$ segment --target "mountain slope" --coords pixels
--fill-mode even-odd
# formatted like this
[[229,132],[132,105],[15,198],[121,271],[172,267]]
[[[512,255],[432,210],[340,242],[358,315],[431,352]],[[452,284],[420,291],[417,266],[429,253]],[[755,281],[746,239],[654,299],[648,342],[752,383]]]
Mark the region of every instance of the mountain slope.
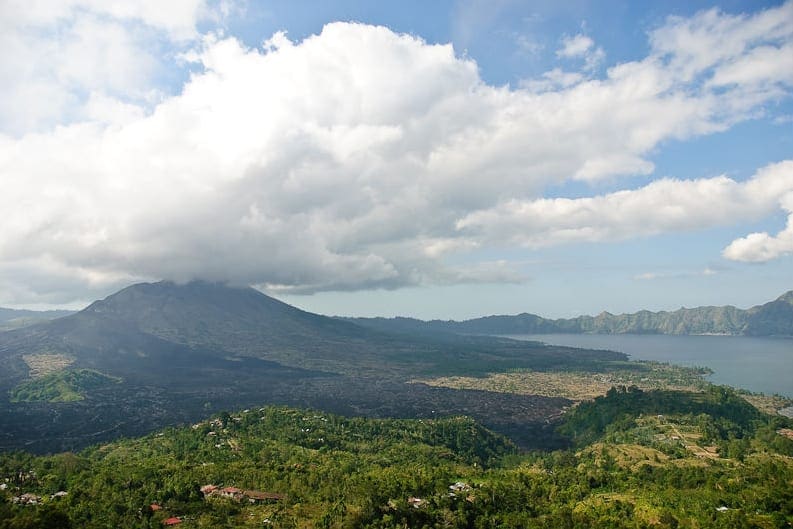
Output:
[[746,323],[743,334],[756,336],[777,335],[793,335],[793,291],[789,291],[775,300],[760,306],[754,307],[747,311]]
[[521,334],[583,333],[606,334],[716,334],[766,336],[793,336],[793,290],[770,302],[744,310],[732,306],[714,307],[682,308],[676,311],[651,312],[646,310],[635,313],[616,315],[604,312],[596,316],[582,316],[571,319],[548,319],[532,314],[505,315],[489,316],[463,321],[425,321],[408,318],[344,318],[344,320],[383,331],[410,333],[448,332],[466,334],[483,334],[498,335]]
[[351,374],[412,374],[437,371],[449,372],[522,367],[542,368],[554,363],[565,365],[576,362],[625,359],[617,353],[589,352],[564,348],[549,348],[534,344],[494,338],[461,337],[450,333],[427,336],[394,335],[336,319],[306,312],[271,298],[251,288],[234,288],[223,285],[196,281],[183,285],[166,282],[134,285],[93,304],[74,315],[22,329],[0,334],[0,359],[25,354],[63,354],[74,358],[77,366],[99,369],[106,368],[135,370],[144,359],[151,365],[160,357],[169,361],[175,356],[227,359],[252,358],[278,362],[292,367]]
[[[189,421],[211,409],[244,407],[270,403],[318,407],[353,415],[384,416],[431,416],[435,413],[474,415],[494,427],[528,438],[569,403],[566,399],[505,395],[440,388],[411,383],[415,378],[449,375],[476,375],[513,369],[552,370],[577,369],[598,372],[627,358],[618,352],[580,350],[491,337],[464,336],[447,333],[409,336],[391,334],[299,310],[254,290],[198,281],[180,285],[168,282],[133,285],[70,316],[0,334],[0,448],[35,442],[36,449],[68,449],[115,436],[139,434],[163,425]],[[69,403],[10,402],[10,397],[38,376],[44,385],[76,377],[83,370],[92,370],[120,382],[101,386],[74,390]]]
[[[355,342],[369,338],[376,334],[353,324],[302,311],[263,294],[251,288],[236,288],[220,284],[196,281],[183,285],[167,282],[134,285],[93,304],[63,323],[69,326],[96,326],[96,322],[112,322],[113,333],[126,332],[133,327],[135,331],[173,344],[236,355],[283,360],[291,364],[301,364],[305,360],[319,360],[338,345],[343,344],[349,346]],[[336,359],[341,361],[344,354],[338,353]]]

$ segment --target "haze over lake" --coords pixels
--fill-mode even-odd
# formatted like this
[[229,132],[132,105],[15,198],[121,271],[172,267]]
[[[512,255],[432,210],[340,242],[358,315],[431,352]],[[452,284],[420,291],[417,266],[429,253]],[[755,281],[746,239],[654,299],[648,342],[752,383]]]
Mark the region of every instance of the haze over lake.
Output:
[[779,338],[731,336],[632,335],[553,334],[548,335],[510,335],[515,339],[540,341],[550,344],[585,348],[608,349],[626,353],[636,360],[650,360],[688,366],[702,366],[710,368],[714,373],[707,378],[712,382],[769,394],[777,393],[793,398],[793,339]]

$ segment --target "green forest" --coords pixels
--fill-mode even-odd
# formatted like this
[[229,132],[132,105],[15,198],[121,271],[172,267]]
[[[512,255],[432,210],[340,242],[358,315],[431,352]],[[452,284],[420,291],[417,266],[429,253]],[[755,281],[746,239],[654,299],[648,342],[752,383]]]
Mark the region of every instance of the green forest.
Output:
[[120,382],[120,378],[109,376],[92,369],[77,369],[73,370],[63,370],[51,373],[41,377],[23,381],[10,392],[10,402],[72,402],[82,400],[85,392]]
[[[347,418],[304,409],[267,407],[220,414],[196,424],[166,429],[142,438],[121,440],[73,453],[40,456],[14,451],[0,456],[0,529],[67,528],[150,528],[172,526],[183,528],[265,527],[282,528],[622,528],[783,528],[793,523],[793,443],[790,419],[760,413],[729,388],[713,387],[701,393],[650,391],[621,387],[571,410],[559,430],[569,439],[570,449],[551,452],[520,453],[509,440],[464,417],[424,420]],[[236,498],[201,493],[205,485],[266,493]]]

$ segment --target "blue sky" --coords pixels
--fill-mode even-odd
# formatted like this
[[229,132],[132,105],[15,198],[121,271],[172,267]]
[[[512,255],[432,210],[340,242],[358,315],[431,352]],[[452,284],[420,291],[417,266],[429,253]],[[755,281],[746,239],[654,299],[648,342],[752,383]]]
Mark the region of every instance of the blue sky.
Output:
[[178,0],[164,6],[145,1],[112,5],[92,0],[5,2],[0,20],[0,153],[0,208],[6,219],[0,238],[0,307],[77,307],[135,281],[204,279],[256,286],[302,308],[328,314],[467,318],[486,314],[529,312],[554,317],[728,303],[746,307],[773,299],[793,285],[793,2],[331,2],[253,2]]

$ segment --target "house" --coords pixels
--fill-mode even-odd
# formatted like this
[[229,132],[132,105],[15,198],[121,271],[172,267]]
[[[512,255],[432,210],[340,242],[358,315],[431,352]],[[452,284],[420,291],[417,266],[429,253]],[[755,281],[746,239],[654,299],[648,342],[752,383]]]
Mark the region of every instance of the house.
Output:
[[426,502],[424,499],[416,497],[410,497],[407,499],[407,503],[412,507],[417,509],[423,506]]
[[155,503],[153,503],[149,506],[151,511],[158,511],[162,509],[163,508],[159,505]]
[[163,525],[168,526],[174,526],[182,523],[181,519],[177,517],[173,517],[163,520]]
[[24,505],[36,505],[40,503],[42,499],[40,496],[30,493],[26,493],[19,496],[12,498],[13,503],[16,503]]
[[287,495],[279,493],[266,492],[251,490],[243,490],[242,495],[250,501],[248,502],[254,503],[258,501],[280,501],[285,499]]
[[725,512],[729,510],[729,508],[725,506],[721,506],[717,508],[716,507],[716,511],[721,512]]
[[68,495],[68,492],[64,491],[59,491],[51,495],[51,499],[57,499],[62,498]]
[[470,485],[459,481],[449,486],[449,489],[453,492],[459,492],[472,490],[471,489]]
[[783,428],[777,430],[777,434],[786,437],[790,439],[793,439],[793,429]]
[[218,489],[219,488],[215,485],[211,484],[208,484],[201,487],[200,486],[200,491],[206,498],[206,496],[214,494]]
[[226,487],[221,489],[218,494],[223,497],[236,500],[241,500],[243,491],[240,489],[233,487]]
[[251,503],[266,501],[280,501],[286,498],[286,494],[253,490],[244,490],[234,487],[226,487],[221,489],[212,484],[208,484],[201,487],[200,490],[205,498],[216,497],[220,497],[237,501],[242,501],[246,499]]

